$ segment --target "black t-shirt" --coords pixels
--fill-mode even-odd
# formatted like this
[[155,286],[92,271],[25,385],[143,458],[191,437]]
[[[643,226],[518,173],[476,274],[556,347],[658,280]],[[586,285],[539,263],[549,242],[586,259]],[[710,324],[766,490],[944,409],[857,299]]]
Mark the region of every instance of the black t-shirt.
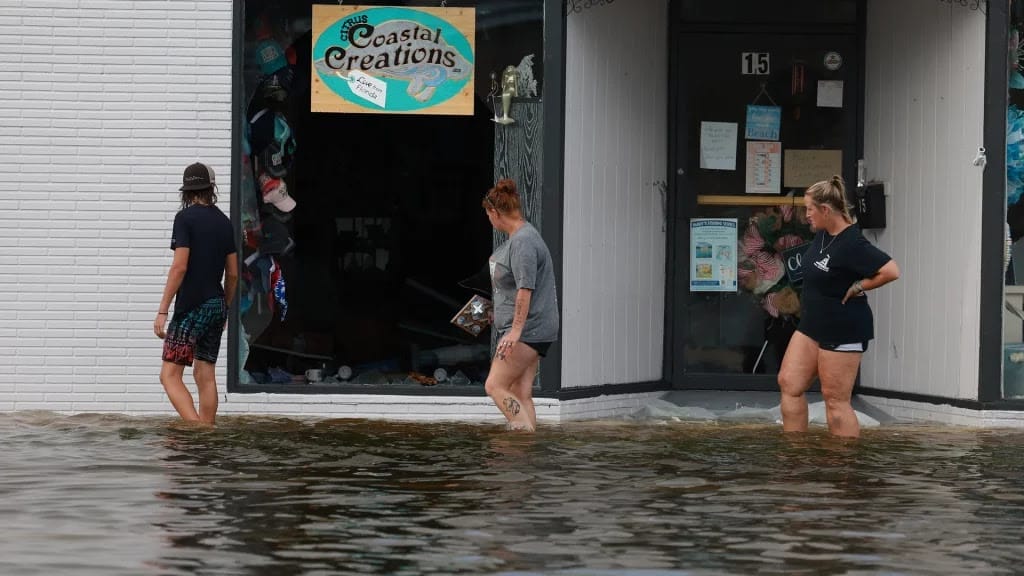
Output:
[[193,205],[177,213],[174,222],[170,247],[172,251],[178,248],[190,248],[187,272],[176,295],[175,315],[194,309],[209,299],[225,295],[221,282],[224,273],[226,256],[236,252],[233,227],[230,221],[217,206]]
[[873,338],[873,316],[866,296],[852,297],[843,305],[842,300],[850,286],[856,281],[874,276],[884,264],[890,261],[891,257],[872,245],[862,234],[858,226],[852,225],[833,237],[820,230],[802,257],[803,285],[801,299],[801,318],[798,330],[819,343],[840,344],[867,342]]

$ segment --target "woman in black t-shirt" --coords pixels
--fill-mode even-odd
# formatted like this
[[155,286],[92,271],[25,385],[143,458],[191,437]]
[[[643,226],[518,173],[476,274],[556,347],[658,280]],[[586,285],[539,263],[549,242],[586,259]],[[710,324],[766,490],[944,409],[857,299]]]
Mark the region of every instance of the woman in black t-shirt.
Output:
[[873,318],[865,293],[898,279],[900,273],[897,264],[886,254],[869,243],[853,220],[841,177],[833,176],[830,180],[819,182],[808,188],[804,196],[808,222],[817,233],[803,257],[803,282],[800,323],[788,346],[778,377],[781,394],[781,408],[784,431],[806,431],[808,424],[808,408],[805,394],[815,378],[819,377],[830,432],[838,436],[859,436],[859,424],[851,405],[852,390],[863,354],[873,336]]

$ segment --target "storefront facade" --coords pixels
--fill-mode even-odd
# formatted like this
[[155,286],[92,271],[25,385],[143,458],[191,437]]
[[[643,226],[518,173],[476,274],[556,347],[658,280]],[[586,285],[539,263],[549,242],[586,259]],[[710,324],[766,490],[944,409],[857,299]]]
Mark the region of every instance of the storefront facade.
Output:
[[[799,306],[799,282],[785,273],[785,252],[808,239],[798,206],[804,181],[824,170],[880,186],[863,218],[869,239],[896,258],[904,271],[901,281],[871,295],[877,332],[862,369],[860,391],[895,416],[973,424],[1018,422],[1012,384],[1001,377],[1018,331],[1004,317],[1016,290],[1004,287],[1006,198],[1007,47],[1013,13],[1000,6],[936,0],[715,3],[657,0],[320,4],[295,2],[206,2],[185,10],[137,2],[135,10],[35,7],[31,1],[1,9],[3,37],[21,56],[12,70],[0,74],[19,89],[0,97],[0,121],[15,137],[5,148],[4,261],[15,270],[0,282],[0,343],[0,410],[169,412],[155,376],[159,345],[148,328],[170,256],[166,248],[181,167],[198,158],[217,167],[223,206],[238,227],[244,272],[238,308],[222,348],[223,412],[478,420],[500,418],[481,389],[490,349],[488,334],[465,333],[448,322],[464,301],[487,286],[485,260],[496,242],[479,205],[495,178],[512,177],[519,183],[528,215],[551,248],[561,293],[562,338],[543,363],[536,393],[540,418],[551,420],[621,415],[670,390],[770,390]],[[372,89],[395,95],[416,84],[396,111],[364,97],[320,100],[324,86],[400,62],[403,50],[387,52],[387,26],[414,20],[435,46],[453,47],[445,85],[390,69]],[[732,225],[736,241],[701,281],[695,223]],[[361,53],[347,43],[340,73],[317,48],[329,48],[365,15],[378,31],[380,53]],[[705,289],[711,279],[734,283],[719,291]],[[372,31],[358,49],[374,49]]]

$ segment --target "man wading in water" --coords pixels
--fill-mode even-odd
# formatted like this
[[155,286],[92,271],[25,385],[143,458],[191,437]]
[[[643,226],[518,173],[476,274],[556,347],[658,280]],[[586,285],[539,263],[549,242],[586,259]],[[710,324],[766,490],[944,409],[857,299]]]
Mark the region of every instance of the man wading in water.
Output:
[[[164,341],[163,358],[160,380],[172,404],[182,419],[192,422],[196,421],[212,425],[215,421],[218,399],[214,372],[228,308],[234,295],[238,279],[238,265],[232,223],[216,205],[215,178],[211,167],[197,162],[186,168],[181,189],[181,209],[175,217],[170,248],[175,251],[154,325],[154,333]],[[199,411],[194,407],[193,399],[183,382],[184,366],[194,366],[193,375],[199,392]],[[165,327],[172,298],[175,304],[174,315],[166,332]]]

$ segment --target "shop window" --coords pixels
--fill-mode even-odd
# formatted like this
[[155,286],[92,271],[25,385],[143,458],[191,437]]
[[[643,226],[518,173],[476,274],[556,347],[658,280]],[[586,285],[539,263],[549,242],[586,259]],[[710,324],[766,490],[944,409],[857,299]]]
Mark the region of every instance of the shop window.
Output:
[[[451,324],[452,317],[475,294],[489,295],[487,260],[493,249],[493,233],[481,207],[481,198],[495,180],[495,124],[491,77],[509,66],[531,72],[536,84],[528,96],[540,98],[543,88],[543,0],[446,2],[447,7],[475,7],[474,85],[472,115],[311,113],[313,32],[312,5],[338,3],[247,0],[243,3],[243,69],[242,129],[234,136],[242,141],[241,184],[233,200],[240,204],[243,253],[237,383],[241,391],[292,390],[299,392],[335,392],[341,387],[385,387],[396,390],[422,386],[483,388],[492,348],[489,329],[475,336]],[[371,6],[437,7],[441,2],[359,2]]]
[[1004,258],[1006,283],[1003,313],[1004,366],[1003,390],[1004,398],[1024,398],[1024,2],[1016,1],[1011,2],[1010,20],[1011,24],[1010,38],[1007,127],[1007,246]]

